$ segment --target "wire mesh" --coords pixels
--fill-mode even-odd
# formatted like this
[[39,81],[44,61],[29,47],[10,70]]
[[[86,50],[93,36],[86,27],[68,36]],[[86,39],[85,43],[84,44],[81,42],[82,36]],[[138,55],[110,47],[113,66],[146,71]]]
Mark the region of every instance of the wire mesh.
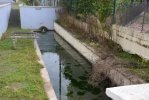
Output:
[[133,28],[139,31],[144,32],[149,32],[149,28],[146,27],[149,27],[149,8],[148,10],[149,3],[147,2],[137,2],[133,3],[120,5],[118,5],[118,7],[116,11],[115,18],[115,22],[116,24],[128,27]]

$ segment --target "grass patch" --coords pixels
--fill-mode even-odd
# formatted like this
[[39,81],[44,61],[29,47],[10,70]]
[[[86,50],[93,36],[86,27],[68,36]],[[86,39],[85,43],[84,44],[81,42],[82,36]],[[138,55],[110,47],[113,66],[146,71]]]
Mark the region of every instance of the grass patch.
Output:
[[[0,91],[0,99],[3,100],[47,100],[47,98],[43,85],[43,81],[40,74],[40,70],[42,66],[39,64],[37,60],[38,60],[34,47],[33,42],[32,40],[28,40],[22,39],[23,40],[18,40],[16,46],[17,44],[17,48],[15,51],[12,47],[12,41],[10,38],[11,33],[15,31],[31,31],[29,30],[21,30],[18,18],[19,19],[18,7],[14,7],[16,8],[11,11],[16,13],[11,14],[11,17],[8,30],[7,31],[0,42]],[[13,14],[17,14],[15,16],[15,18]]]
[[121,52],[117,53],[117,56],[125,61],[127,61],[129,63],[127,67],[132,73],[136,74],[146,81],[147,82],[149,82],[149,61],[147,61],[143,59],[137,55],[131,54],[128,53],[123,51],[124,52]]

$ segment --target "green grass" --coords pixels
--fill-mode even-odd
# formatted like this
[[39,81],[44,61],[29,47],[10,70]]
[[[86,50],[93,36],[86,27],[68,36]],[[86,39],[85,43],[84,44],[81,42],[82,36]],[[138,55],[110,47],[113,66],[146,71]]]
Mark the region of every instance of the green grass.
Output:
[[129,63],[126,67],[127,67],[127,69],[131,71],[133,73],[139,76],[147,82],[149,82],[149,61],[147,61],[143,59],[137,55],[131,54],[128,53],[123,51],[124,52],[118,52],[117,55],[118,57],[125,61]]
[[[35,49],[32,40],[24,40],[26,39],[18,40],[17,43],[17,48],[15,49],[12,48],[12,41],[10,38],[10,33],[17,31],[30,31],[28,30],[21,30],[19,24],[19,22],[14,22],[14,20],[10,18],[10,22],[8,30],[0,41],[0,100],[47,100],[47,97],[45,92],[44,89],[43,81],[40,74],[40,70],[42,67],[38,62],[38,58],[35,52]],[[18,12],[15,18],[16,19],[18,20],[19,17],[18,14]]]

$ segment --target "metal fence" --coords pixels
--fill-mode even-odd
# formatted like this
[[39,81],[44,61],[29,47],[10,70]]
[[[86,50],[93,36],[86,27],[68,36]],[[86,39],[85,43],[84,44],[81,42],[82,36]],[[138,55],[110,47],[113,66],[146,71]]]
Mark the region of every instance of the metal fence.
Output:
[[119,25],[126,26],[132,28],[134,28],[139,31],[144,32],[149,32],[149,20],[148,22],[149,18],[149,3],[147,2],[137,2],[133,3],[120,5],[119,4],[116,10],[116,12],[114,16],[115,18],[115,23]]
[[[45,6],[50,6],[55,7],[59,6],[60,1],[58,0],[39,0],[40,4],[40,5]],[[38,0],[34,0],[36,1]]]
[[[112,12],[110,8],[111,13],[109,13],[108,17],[105,23],[109,22],[108,23],[109,25],[116,24],[127,27],[133,28],[141,32],[148,32],[149,34],[149,2],[146,1],[149,1],[149,0],[139,0],[141,1],[137,0],[140,2],[118,3],[117,1],[119,0],[113,0],[113,4],[110,6],[113,7],[113,11]],[[64,8],[67,7],[65,10],[66,10],[68,14],[69,12],[69,16],[70,15],[77,17],[77,19],[82,19],[80,20],[86,21],[87,16],[85,16],[85,18],[81,16],[76,16],[77,12],[75,8],[75,2],[76,4],[77,0],[59,0],[64,7]],[[86,10],[86,8],[82,8],[80,9]],[[96,16],[96,14],[93,13],[91,14]],[[94,11],[97,13],[99,12]],[[131,0],[133,1],[135,0]]]

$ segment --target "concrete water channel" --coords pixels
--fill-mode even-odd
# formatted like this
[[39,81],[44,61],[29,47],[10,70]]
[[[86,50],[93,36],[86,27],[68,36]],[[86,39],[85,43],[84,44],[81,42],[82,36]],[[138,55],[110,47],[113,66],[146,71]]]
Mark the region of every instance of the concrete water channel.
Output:
[[46,66],[47,69],[55,92],[58,100],[112,100],[105,95],[105,89],[111,85],[109,80],[106,80],[100,83],[98,88],[96,88],[89,84],[88,82],[90,79],[92,68],[91,64],[85,59],[77,52],[56,33],[54,31],[50,31],[46,33],[38,33],[39,38],[37,39],[39,46],[40,49],[42,53],[42,57]]

